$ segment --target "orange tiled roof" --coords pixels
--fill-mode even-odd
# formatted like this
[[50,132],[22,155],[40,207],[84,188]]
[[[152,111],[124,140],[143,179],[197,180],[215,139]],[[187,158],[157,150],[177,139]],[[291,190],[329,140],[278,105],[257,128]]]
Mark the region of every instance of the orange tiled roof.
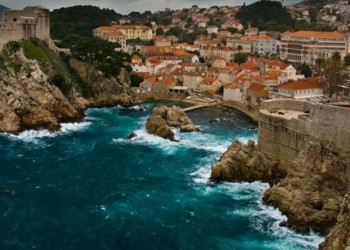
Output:
[[303,80],[298,81],[290,82],[283,84],[282,84],[277,87],[283,89],[298,90],[307,89],[322,88],[323,86],[323,79],[319,77],[310,77]]
[[174,51],[174,55],[177,56],[190,56],[191,54],[184,50],[181,49],[179,50]]
[[175,81],[171,78],[165,78],[162,80],[160,81],[167,85],[174,85],[175,83]]
[[290,33],[285,33],[283,34],[288,36],[303,37],[311,37],[328,38],[346,38],[346,35],[342,33],[337,31],[331,32],[312,31],[311,31],[299,31]]
[[257,83],[253,83],[248,87],[248,91],[249,90],[257,92],[260,92],[265,91],[266,86],[262,84]]
[[157,82],[157,78],[153,76],[154,77],[147,78],[146,80],[151,83],[156,83]]

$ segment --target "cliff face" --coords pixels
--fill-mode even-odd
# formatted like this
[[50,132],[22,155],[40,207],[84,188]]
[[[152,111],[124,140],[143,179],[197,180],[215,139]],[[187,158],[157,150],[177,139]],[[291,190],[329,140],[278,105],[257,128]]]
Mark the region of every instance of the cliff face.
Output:
[[341,210],[338,216],[336,225],[329,234],[324,242],[320,244],[320,249],[323,250],[349,250],[350,248],[350,193],[348,193],[345,197],[341,207]]
[[129,84],[127,80],[127,76],[125,71],[122,71],[118,79],[110,78],[106,78],[101,72],[96,70],[93,65],[80,61],[73,59],[70,61],[70,65],[78,72],[82,79],[87,85],[93,95],[89,98],[83,101],[82,105],[86,105],[90,107],[97,107],[114,106],[119,104],[123,106],[128,107],[135,105],[137,101],[129,95],[131,94]]
[[317,232],[326,233],[335,225],[337,216],[339,212],[344,195],[349,191],[349,172],[350,166],[345,157],[339,154],[337,150],[329,145],[322,144],[318,141],[310,141],[305,146],[299,155],[290,165],[285,176],[285,167],[279,166],[278,162],[272,160],[264,154],[258,151],[253,142],[249,142],[248,145],[244,145],[239,142],[234,142],[221,158],[217,164],[212,167],[211,180],[218,181],[254,181],[258,180],[270,183],[270,185],[277,183],[266,191],[263,198],[264,202],[277,208],[289,218],[284,224],[297,230],[297,231],[308,232],[311,228]]
[[[28,59],[25,55],[25,51],[20,47],[15,51],[5,50],[3,54],[0,54],[0,132],[16,133],[28,129],[47,129],[51,131],[56,131],[60,129],[60,123],[65,122],[81,121],[84,117],[83,110],[89,107],[114,106],[119,104],[123,106],[130,106],[135,105],[135,101],[131,95],[126,73],[122,73],[119,79],[108,78],[94,68],[92,65],[74,60],[72,61],[72,65],[81,76],[83,80],[80,87],[73,81],[69,71],[55,54],[47,48],[36,52],[38,57],[44,58],[41,61]],[[82,92],[81,88],[88,89],[91,94],[85,97]]]
[[0,116],[0,131],[15,133],[26,129],[41,128],[46,128],[52,131],[58,130],[61,122],[66,122],[80,120],[83,118],[83,113],[77,108],[73,106],[58,88],[48,83],[48,76],[41,70],[37,61],[29,60],[23,55],[23,51],[20,50],[12,56],[12,64],[21,65],[15,69],[10,67],[5,70],[0,70],[0,103],[1,107]]
[[264,202],[279,208],[281,212],[287,215],[288,219],[286,225],[294,228],[299,231],[309,231],[311,227],[315,231],[326,233],[335,225],[336,221],[344,195],[347,193],[349,180],[348,176],[349,166],[344,158],[340,155],[336,149],[329,145],[321,143],[318,141],[311,141],[307,143],[298,156],[290,165],[288,169],[288,175],[277,185],[267,190],[264,195]]

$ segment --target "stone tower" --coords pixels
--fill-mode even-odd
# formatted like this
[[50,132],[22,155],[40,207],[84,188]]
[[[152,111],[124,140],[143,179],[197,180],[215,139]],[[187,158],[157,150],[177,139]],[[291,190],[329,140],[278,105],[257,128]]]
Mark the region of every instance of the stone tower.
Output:
[[43,7],[39,6],[34,6],[30,7],[26,7],[22,10],[6,10],[3,15],[0,21],[0,51],[6,43],[10,41],[15,41],[23,39],[36,38],[46,41],[50,41],[50,14],[49,10]]

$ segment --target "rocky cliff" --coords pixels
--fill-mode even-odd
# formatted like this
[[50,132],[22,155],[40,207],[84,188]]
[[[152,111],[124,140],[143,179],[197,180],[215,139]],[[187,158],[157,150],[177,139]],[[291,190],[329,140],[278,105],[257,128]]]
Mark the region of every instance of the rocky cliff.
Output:
[[91,97],[84,100],[86,106],[92,107],[97,107],[114,106],[119,104],[123,106],[128,107],[135,105],[137,102],[133,96],[132,98],[132,93],[130,89],[130,86],[126,72],[123,69],[118,79],[111,77],[108,78],[104,76],[102,72],[96,70],[93,65],[85,62],[79,61],[75,59],[71,59],[70,64],[79,74],[82,79],[92,93]]
[[350,193],[348,193],[345,197],[342,204],[340,213],[339,213],[336,226],[334,227],[324,242],[320,244],[320,249],[323,250],[349,250],[350,248]]
[[298,156],[291,164],[288,169],[286,175],[284,167],[280,167],[278,162],[272,160],[266,155],[258,151],[253,142],[249,142],[247,146],[238,142],[234,142],[216,165],[212,166],[211,180],[218,181],[253,181],[260,180],[271,184],[279,182],[266,191],[263,198],[264,202],[280,209],[283,214],[287,215],[288,219],[284,224],[299,231],[306,232],[312,229],[318,232],[327,233],[335,225],[337,216],[339,212],[344,195],[349,191],[349,172],[350,166],[347,157],[340,154],[338,150],[331,145],[321,143],[318,141],[309,141]]
[[0,131],[13,133],[28,129],[46,128],[52,131],[59,130],[61,122],[78,121],[83,118],[83,114],[79,108],[73,106],[58,88],[48,82],[48,76],[42,71],[40,66],[37,61],[28,59],[23,55],[23,50],[20,50],[10,56],[9,66],[4,61],[0,73],[0,103],[1,107],[0,116]]
[[339,151],[330,145],[316,141],[309,141],[302,150],[296,159],[290,165],[288,169],[288,175],[277,185],[267,190],[264,195],[264,202],[279,208],[281,212],[287,215],[288,219],[286,225],[294,228],[299,231],[309,231],[311,228],[317,232],[326,233],[335,225],[337,216],[339,212],[344,195],[348,192],[349,184],[348,174],[350,169],[345,157],[339,154]]
[[249,140],[247,145],[243,144],[236,140],[221,157],[218,163],[212,167],[211,180],[214,181],[246,181],[250,182],[258,180],[270,183],[272,185],[278,182],[285,177],[285,172],[279,168],[278,162],[270,159],[262,153],[258,151],[255,141]]
[[[135,104],[135,102],[131,95],[126,73],[122,73],[119,79],[110,78],[106,77],[89,64],[72,60],[72,67],[79,73],[78,77],[82,79],[79,86],[71,75],[69,70],[54,53],[47,48],[36,47],[32,45],[30,55],[39,59],[28,59],[25,50],[15,42],[4,50],[0,56],[0,103],[1,107],[0,116],[0,132],[5,132],[16,133],[28,129],[48,129],[51,131],[56,131],[60,129],[60,123],[65,122],[81,121],[84,116],[83,110],[89,107],[112,106],[116,105],[131,106]],[[82,89],[89,89],[89,95],[84,94]]]

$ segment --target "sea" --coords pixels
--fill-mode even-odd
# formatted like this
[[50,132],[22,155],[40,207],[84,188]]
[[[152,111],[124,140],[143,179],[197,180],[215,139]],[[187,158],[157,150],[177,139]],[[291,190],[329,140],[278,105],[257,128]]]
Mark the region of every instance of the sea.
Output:
[[[143,127],[154,105],[172,105],[172,103],[146,103],[132,108],[115,107],[111,108],[89,109],[83,122],[63,124],[61,132],[53,133],[46,131],[26,131],[16,135],[0,134],[0,249],[202,249],[249,250],[287,250],[316,249],[323,237],[313,232],[300,234],[279,225],[287,218],[276,209],[262,203],[263,192],[270,186],[261,182],[214,183],[209,181],[211,168],[234,140],[246,142],[250,139],[257,141],[257,124],[241,113],[235,110],[211,108],[194,111],[187,113],[201,131],[192,133],[181,133],[175,129],[175,135],[179,142],[173,142],[148,134]],[[130,140],[126,138],[131,131],[135,131],[138,136]]]

